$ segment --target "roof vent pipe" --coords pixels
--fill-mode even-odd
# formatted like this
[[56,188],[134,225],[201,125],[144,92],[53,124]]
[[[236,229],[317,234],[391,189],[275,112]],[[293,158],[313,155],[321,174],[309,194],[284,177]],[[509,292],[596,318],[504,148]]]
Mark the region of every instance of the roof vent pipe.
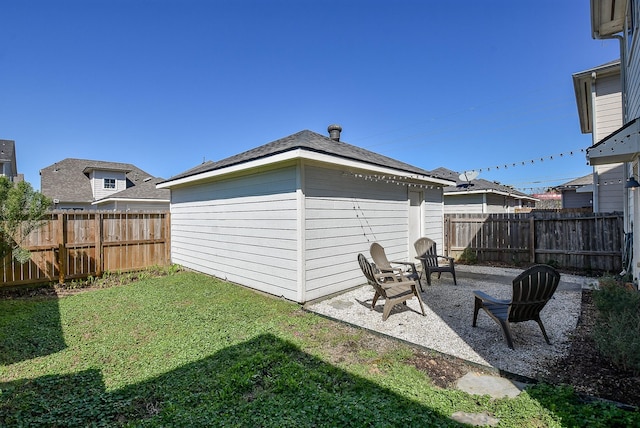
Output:
[[340,134],[342,130],[342,126],[335,124],[328,126],[329,137],[334,141],[339,141],[340,139]]

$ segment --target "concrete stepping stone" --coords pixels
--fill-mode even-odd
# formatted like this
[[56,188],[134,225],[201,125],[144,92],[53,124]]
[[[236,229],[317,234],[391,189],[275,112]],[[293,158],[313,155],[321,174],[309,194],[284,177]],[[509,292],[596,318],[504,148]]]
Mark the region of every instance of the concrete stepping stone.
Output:
[[494,398],[499,398],[508,397],[512,398],[518,396],[525,385],[521,383],[512,381],[498,376],[469,372],[457,380],[456,386],[458,389],[470,394],[483,395],[488,395]]

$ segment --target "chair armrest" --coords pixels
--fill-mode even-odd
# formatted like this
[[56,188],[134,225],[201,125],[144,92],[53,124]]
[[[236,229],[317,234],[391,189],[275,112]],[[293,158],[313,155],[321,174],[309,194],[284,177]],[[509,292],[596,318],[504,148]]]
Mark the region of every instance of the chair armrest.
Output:
[[512,302],[509,300],[497,299],[481,291],[477,290],[476,289],[473,293],[476,299],[479,299],[483,301],[483,302],[487,302],[497,304],[504,304],[508,305]]
[[415,281],[412,280],[408,281],[404,280],[406,281],[395,282],[383,283],[381,286],[386,290],[392,289],[405,286],[408,286],[414,289],[416,285]]
[[398,274],[389,272],[385,272],[387,273],[376,273],[375,276],[376,280],[382,283],[396,283],[399,281]]
[[399,264],[411,267],[412,272],[415,273],[417,272],[415,264],[416,263],[404,261],[390,261],[390,263],[395,264]]

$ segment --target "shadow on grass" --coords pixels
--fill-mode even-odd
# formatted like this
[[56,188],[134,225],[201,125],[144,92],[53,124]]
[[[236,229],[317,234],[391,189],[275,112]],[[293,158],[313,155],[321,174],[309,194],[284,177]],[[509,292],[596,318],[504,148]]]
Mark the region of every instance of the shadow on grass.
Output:
[[108,425],[146,422],[151,425],[174,426],[352,426],[462,426],[445,415],[355,375],[348,373],[302,351],[292,344],[268,334],[225,349],[209,357],[181,367],[158,377],[114,391],[106,391],[100,372],[96,369],[65,376],[47,376],[32,380],[22,380],[0,384],[0,424],[8,425]]
[[3,313],[0,314],[0,364],[7,365],[56,353],[66,348],[61,325],[58,299],[52,299],[43,300],[21,299],[11,300],[3,302],[2,307]]

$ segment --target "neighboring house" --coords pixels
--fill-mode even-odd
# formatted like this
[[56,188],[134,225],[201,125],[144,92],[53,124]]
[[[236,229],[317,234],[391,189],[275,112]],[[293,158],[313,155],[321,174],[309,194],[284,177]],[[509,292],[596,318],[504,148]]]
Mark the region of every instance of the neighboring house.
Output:
[[53,200],[55,209],[86,210],[127,210],[131,211],[154,210],[165,210],[169,208],[170,191],[155,188],[156,183],[163,180],[150,175],[132,164],[68,158],[40,170],[41,182],[41,193]]
[[320,298],[363,284],[365,280],[357,262],[357,254],[362,253],[369,257],[369,247],[374,240],[385,247],[389,259],[415,260],[413,244],[420,236],[430,236],[443,248],[443,186],[454,184],[420,168],[339,141],[341,128],[334,125],[329,127],[330,137],[305,130],[217,162],[208,162],[160,183],[157,187],[171,190],[171,251],[173,263],[301,303]]
[[[620,61],[616,60],[591,69],[574,74],[573,78],[574,88],[580,123],[581,132],[585,134],[592,133],[592,146],[622,126],[622,100],[620,70]],[[626,176],[624,163],[614,163],[610,164],[597,164],[593,166],[593,172],[591,176],[592,206],[594,212],[621,212],[624,208],[624,201]],[[575,194],[576,198],[569,198],[573,202],[581,201],[584,205],[587,196],[577,190]],[[574,205],[566,208],[575,208]]]
[[455,185],[444,187],[444,213],[481,213],[485,214],[504,213],[514,213],[518,209],[535,206],[536,199],[509,186],[479,178],[468,180],[461,180],[460,173],[441,167],[431,171],[435,175],[455,181]]
[[18,174],[17,169],[15,146],[15,142],[12,140],[0,140],[0,176],[6,176],[11,182],[23,181],[23,174]]
[[[562,208],[565,209],[588,208],[593,209],[593,183],[594,181],[593,174],[588,174],[553,188],[560,193],[562,198]],[[620,186],[614,186],[617,188]]]
[[[591,0],[591,30],[594,39],[617,39],[620,43],[620,77],[622,90],[623,124],[621,128],[611,132],[601,140],[587,149],[587,160],[594,166],[624,163],[627,173],[625,177],[639,180],[640,134],[640,39],[640,0]],[[640,255],[640,191],[636,186],[625,185],[624,202],[625,231],[633,238],[633,252],[635,261],[632,263],[627,260],[626,270],[632,274],[637,285]]]

